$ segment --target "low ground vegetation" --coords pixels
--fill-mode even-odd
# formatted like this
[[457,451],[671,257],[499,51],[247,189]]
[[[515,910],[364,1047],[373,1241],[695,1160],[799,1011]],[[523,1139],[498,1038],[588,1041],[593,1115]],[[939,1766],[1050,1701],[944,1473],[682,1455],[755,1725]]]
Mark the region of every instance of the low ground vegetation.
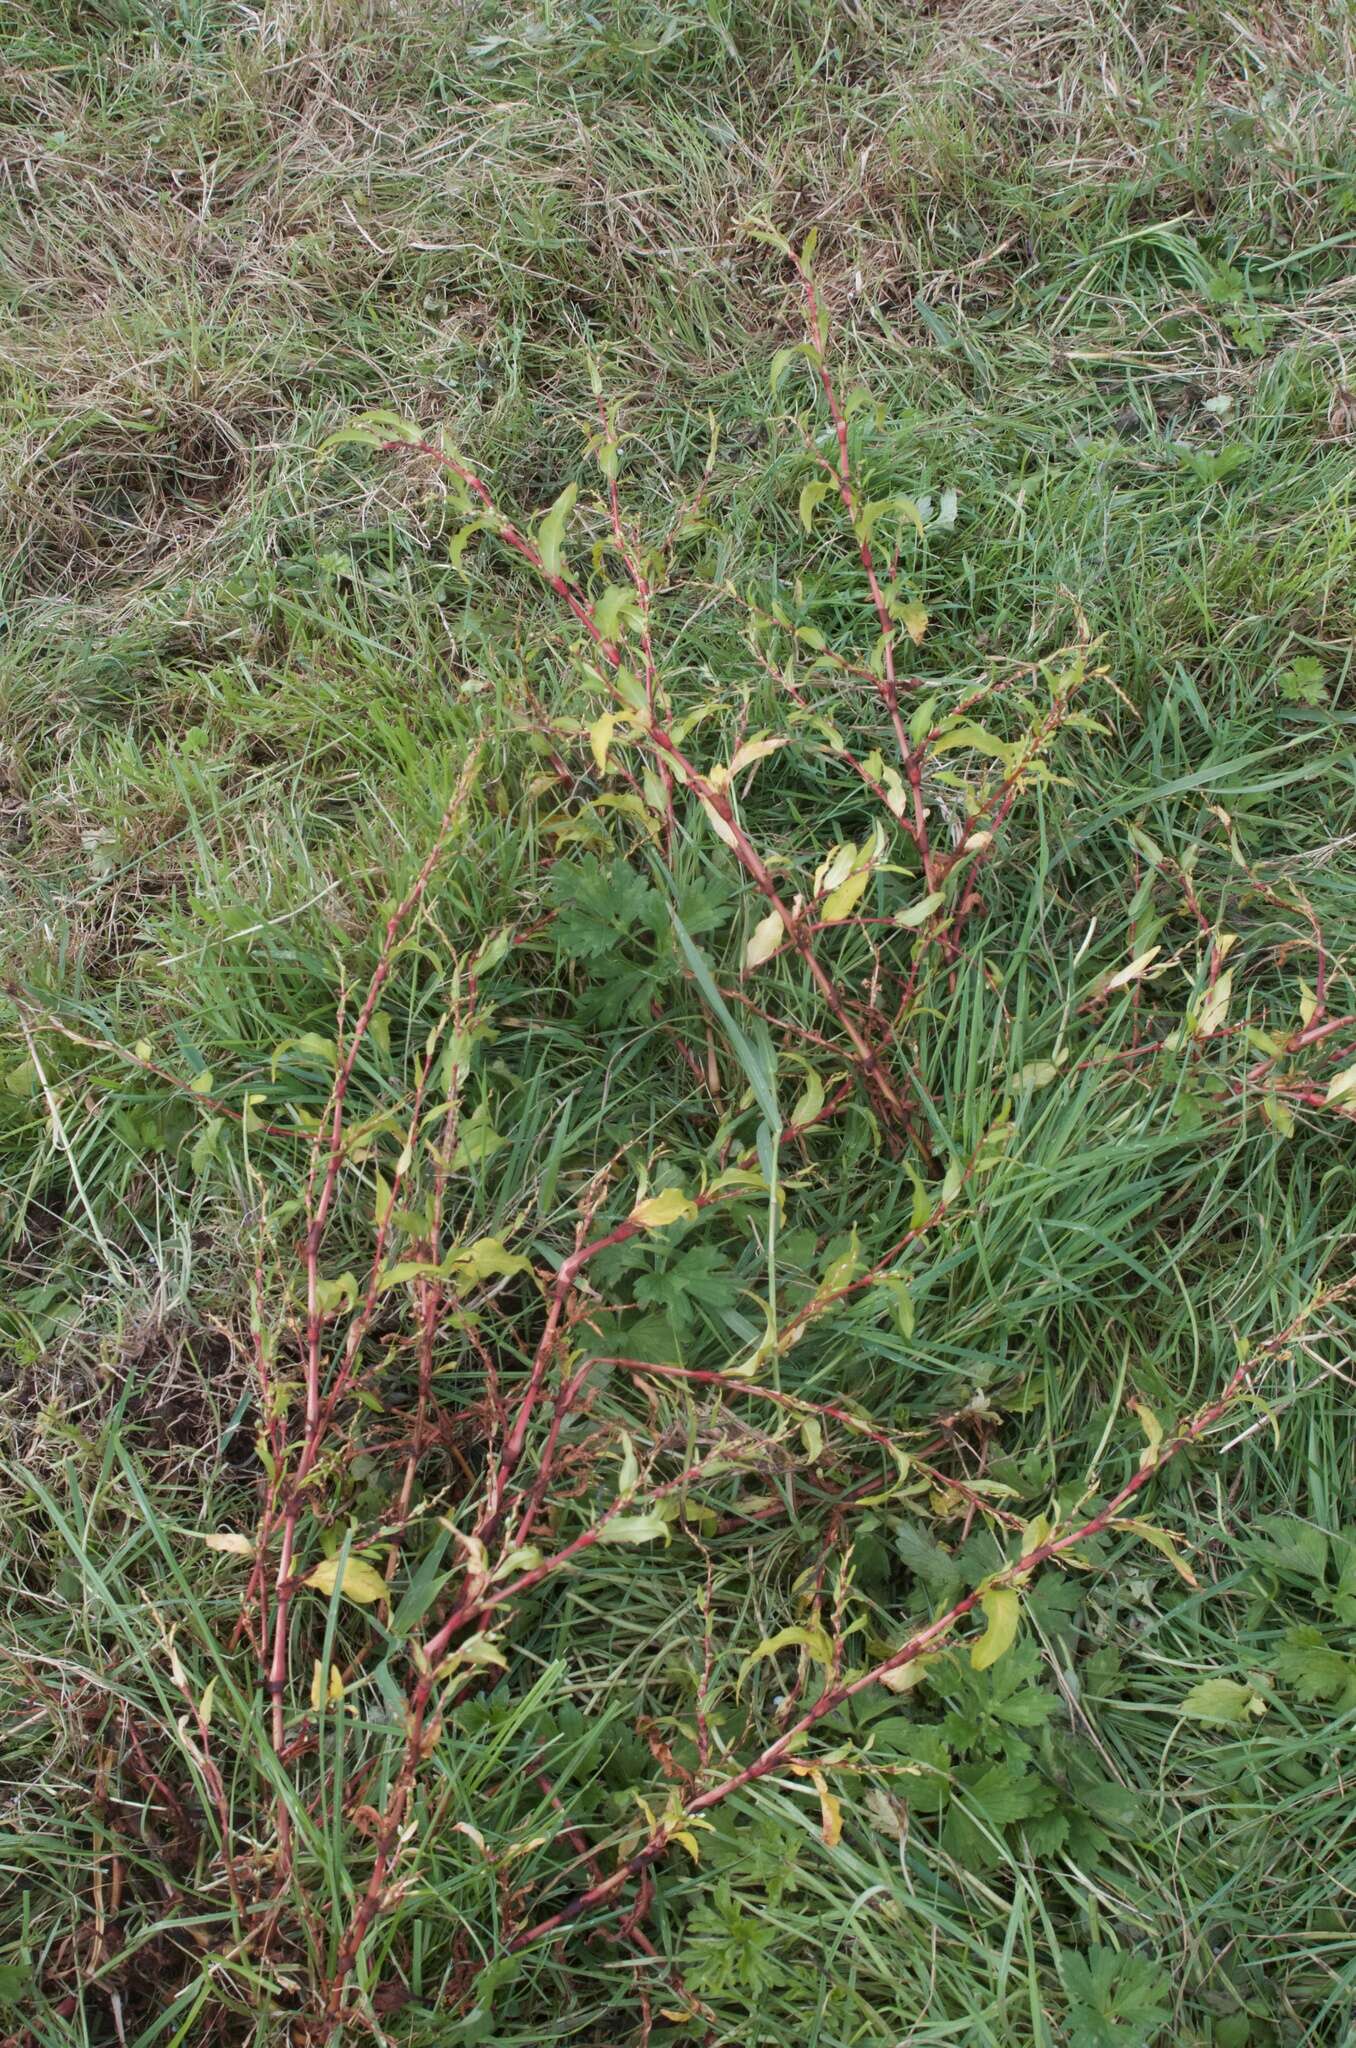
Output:
[[7,28],[0,348],[4,420],[0,803],[6,909],[0,1145],[4,1374],[0,2039],[40,2047],[372,2041],[1275,2048],[1350,2041],[1356,1934],[1348,1749],[1356,1696],[1351,1335],[1356,1041],[1352,637],[1353,61],[1345,9],[624,0],[614,8],[28,0]]

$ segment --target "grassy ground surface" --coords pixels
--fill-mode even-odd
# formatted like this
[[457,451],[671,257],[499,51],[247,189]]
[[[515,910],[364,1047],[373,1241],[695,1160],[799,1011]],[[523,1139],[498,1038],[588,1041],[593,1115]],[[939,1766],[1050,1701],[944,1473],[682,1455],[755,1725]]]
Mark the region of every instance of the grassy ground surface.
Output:
[[[1356,696],[1352,689],[1356,153],[1352,16],[1342,4],[894,0],[414,1],[21,0],[4,25],[0,285],[0,843],[3,877],[0,2039],[47,2048],[318,2041],[1274,2048],[1351,2042],[1356,1981],[1356,1603],[1351,1268],[1356,1239]],[[414,430],[486,481],[511,533],[431,454],[399,446]],[[808,350],[798,252],[809,234],[826,338]],[[978,1591],[979,1603],[851,1698],[848,1688]],[[848,418],[843,496],[820,362]],[[392,422],[325,446],[373,407]]]

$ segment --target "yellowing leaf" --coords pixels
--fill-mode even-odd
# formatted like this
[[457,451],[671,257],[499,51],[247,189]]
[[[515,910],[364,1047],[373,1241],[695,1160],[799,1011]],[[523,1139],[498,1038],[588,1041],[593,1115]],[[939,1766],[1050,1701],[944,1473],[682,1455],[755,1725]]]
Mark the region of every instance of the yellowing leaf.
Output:
[[634,624],[639,623],[642,617],[633,586],[613,585],[607,587],[596,600],[593,607],[594,622],[603,639],[614,640],[623,635]]
[[358,1289],[356,1278],[351,1271],[332,1279],[316,1281],[316,1303],[320,1313],[327,1314],[353,1307],[357,1299]]
[[807,534],[812,532],[815,513],[820,503],[835,492],[835,485],[828,480],[820,479],[806,483],[800,491],[798,509],[801,523]]
[[562,572],[565,527],[577,496],[577,487],[570,483],[560,494],[537,528],[536,540],[544,571],[548,577],[559,578]]
[[778,911],[773,911],[759,921],[746,945],[743,966],[745,972],[751,971],[767,961],[777,950],[786,936],[782,919]]
[[852,842],[840,842],[817,868],[814,878],[814,892],[816,896],[834,891],[851,873],[858,860],[857,846]]
[[369,1604],[387,1598],[388,1590],[385,1579],[374,1567],[360,1559],[350,1557],[341,1572],[339,1558],[323,1559],[302,1581],[326,1597],[332,1596],[337,1589],[340,1595],[358,1604]]
[[1144,1403],[1133,1401],[1128,1403],[1140,1422],[1148,1440],[1146,1448],[1141,1454],[1140,1465],[1144,1466],[1155,1462],[1164,1436],[1164,1428],[1154,1411]]
[[729,764],[728,775],[732,778],[748,767],[767,757],[788,743],[787,736],[775,737],[758,737],[747,740],[738,747]]
[[607,772],[608,753],[616,726],[616,715],[610,712],[604,712],[589,729],[589,740],[597,771],[600,776]]
[[877,779],[881,782],[885,790],[888,806],[892,814],[898,819],[903,818],[909,802],[908,794],[898,770],[891,766],[883,766]]
[[600,1524],[596,1540],[600,1542],[622,1544],[642,1544],[661,1539],[668,1543],[671,1533],[668,1523],[656,1511],[633,1515],[617,1515]]
[[811,1068],[805,1087],[793,1106],[789,1120],[790,1127],[794,1129],[813,1123],[823,1109],[825,1094],[823,1082],[817,1073]]
[[228,1532],[214,1532],[207,1535],[202,1539],[208,1549],[212,1551],[244,1558],[253,1558],[255,1546],[252,1540],[245,1535]]
[[533,1570],[542,1562],[543,1554],[538,1546],[530,1544],[513,1547],[499,1562],[492,1575],[496,1582],[518,1573]]
[[832,1669],[833,1657],[832,1642],[823,1628],[814,1624],[787,1627],[760,1642],[741,1664],[736,1684],[736,1695],[740,1692],[745,1678],[757,1663],[785,1648],[800,1647],[816,1662],[828,1669]]
[[1356,1096],[1356,1065],[1352,1065],[1333,1076],[1328,1085],[1325,1097],[1326,1104],[1343,1103]]
[[1053,1061],[1039,1060],[1023,1065],[1014,1078],[1014,1086],[1019,1089],[1028,1088],[1037,1089],[1048,1085],[1058,1077],[1059,1068]]
[[1288,1103],[1278,1093],[1270,1092],[1262,1097],[1261,1106],[1263,1117],[1279,1136],[1285,1139],[1293,1138],[1296,1130],[1296,1120]]
[[1301,979],[1299,982],[1301,1027],[1306,1029],[1312,1022],[1317,1012],[1317,995],[1313,988]]
[[190,1091],[197,1096],[205,1096],[211,1094],[213,1087],[213,1074],[211,1068],[204,1068],[191,1079],[189,1083]]
[[864,1262],[860,1248],[856,1226],[853,1226],[847,1248],[829,1260],[824,1269],[820,1299],[826,1294],[836,1293],[849,1286],[862,1273]]
[[887,1690],[896,1695],[904,1694],[912,1690],[926,1677],[928,1666],[936,1661],[935,1657],[924,1655],[914,1658],[890,1671],[882,1674],[881,1683]]
[[738,845],[737,835],[732,827],[720,814],[712,803],[703,796],[699,799],[711,825],[717,836],[724,844],[733,849]]
[[1168,1560],[1181,1578],[1194,1589],[1200,1585],[1194,1573],[1177,1551],[1176,1545],[1182,1540],[1170,1531],[1135,1518],[1125,1518],[1117,1521],[1113,1526],[1131,1532],[1149,1544]]
[[1102,993],[1109,994],[1145,976],[1146,972],[1162,951],[1162,945],[1153,945],[1131,960],[1129,964],[1111,976],[1102,986]]
[[446,1277],[445,1265],[428,1261],[407,1260],[398,1262],[385,1270],[381,1277],[378,1291],[383,1294],[395,1287],[417,1279],[434,1279]]
[[1194,1029],[1198,1037],[1209,1037],[1223,1026],[1227,1019],[1232,989],[1232,969],[1221,974],[1213,986],[1204,996],[1196,1013]]
[[708,1191],[713,1195],[727,1188],[744,1188],[753,1193],[767,1193],[769,1184],[764,1176],[755,1170],[732,1167],[727,1169],[711,1182]]
[[870,867],[863,856],[861,865],[826,897],[821,907],[821,919],[827,923],[839,921],[848,916],[861,898],[870,880]]
[[872,543],[876,526],[882,518],[895,512],[912,523],[921,536],[924,530],[920,507],[911,499],[901,494],[872,501],[862,506],[854,522],[854,531],[859,541],[867,545]]
[[310,1692],[310,1701],[312,1708],[318,1711],[327,1703],[341,1702],[345,1694],[340,1667],[332,1663],[328,1666],[328,1675],[318,1658],[314,1661]]
[[913,905],[895,913],[894,923],[906,929],[915,929],[920,926],[941,907],[944,901],[944,893],[939,890],[929,893]]
[[1132,822],[1127,821],[1125,828],[1132,842],[1148,862],[1155,867],[1160,867],[1164,859],[1163,851],[1147,832]]
[[1020,754],[1020,748],[970,720],[960,719],[955,722],[944,724],[930,746],[931,754],[936,755],[962,748],[967,748],[1008,765]]
[[175,1647],[174,1640],[175,1629],[172,1627],[165,1645],[172,1678],[177,1688],[186,1695],[189,1691],[187,1674]]
[[818,1794],[821,1813],[821,1838],[827,1847],[835,1847],[841,1838],[843,1827],[843,1817],[840,1803],[830,1789],[824,1773],[817,1769],[811,1772],[812,1781]]
[[198,1709],[199,1716],[204,1727],[210,1726],[215,1698],[217,1679],[215,1674],[205,1688]]
[[494,1636],[486,1632],[479,1632],[467,1638],[451,1652],[449,1659],[439,1667],[442,1674],[455,1665],[470,1665],[475,1668],[488,1668],[507,1669],[507,1660]]
[[894,1301],[896,1319],[901,1335],[906,1341],[913,1336],[916,1325],[916,1315],[912,1296],[906,1279],[901,1273],[888,1273],[880,1276],[877,1283]]
[[919,603],[910,602],[900,608],[900,618],[906,629],[910,639],[915,646],[921,646],[929,623],[929,616],[925,608]]
[[509,1252],[498,1238],[488,1237],[478,1240],[467,1249],[455,1252],[445,1262],[449,1277],[455,1277],[462,1286],[494,1277],[509,1277],[531,1269],[530,1261],[521,1255]]
[[332,1066],[337,1065],[338,1051],[335,1041],[314,1032],[306,1032],[297,1037],[284,1040],[275,1047],[270,1064],[271,1072],[275,1080],[279,1064],[285,1055],[291,1052],[298,1052]]
[[987,1623],[984,1634],[971,1644],[971,1664],[976,1671],[989,1668],[1010,1649],[1015,1641],[1020,1621],[1020,1599],[1018,1594],[1010,1589],[994,1587],[983,1595],[980,1603]]
[[904,1802],[893,1797],[881,1786],[873,1785],[867,1789],[862,1804],[862,1811],[874,1831],[901,1843],[908,1838],[909,1810]]
[[[486,975],[505,958],[511,949],[513,934],[511,927],[503,927],[492,933],[480,946],[470,962],[470,972],[478,976]],[[455,1044],[448,1049],[455,1052]],[[457,1060],[453,1059],[453,1064],[462,1064]]]
[[695,1203],[679,1188],[669,1188],[638,1203],[631,1213],[630,1220],[646,1230],[659,1230],[680,1221],[692,1221],[698,1213]]

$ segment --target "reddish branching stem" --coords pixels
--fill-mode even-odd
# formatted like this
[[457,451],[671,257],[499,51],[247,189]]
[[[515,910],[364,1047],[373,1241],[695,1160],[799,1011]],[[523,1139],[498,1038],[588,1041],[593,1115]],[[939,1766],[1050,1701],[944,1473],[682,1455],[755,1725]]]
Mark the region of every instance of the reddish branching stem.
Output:
[[[704,776],[680,746],[657,704],[657,684],[649,626],[650,593],[617,516],[616,539],[643,605],[648,720],[642,736],[670,790],[675,780],[688,787],[704,807],[715,828],[781,924],[825,1004],[849,1042],[856,1063],[870,1091],[892,1122],[909,1129],[909,1112],[897,1085],[854,1020],[841,992],[816,955],[811,936],[783,898],[766,863],[748,835],[726,791]],[[614,674],[624,668],[623,650],[598,627],[592,603],[574,582],[549,568],[536,544],[498,510],[488,486],[474,471],[428,441],[386,443],[391,452],[412,448],[455,474],[483,507],[498,538],[529,565],[583,627],[606,668]]]
[[679,1812],[665,1817],[651,1832],[644,1844],[609,1874],[512,1939],[515,1951],[547,1938],[615,1900],[619,1893],[662,1858],[672,1840],[696,1819],[789,1760],[813,1729],[853,1698],[943,1647],[957,1626],[996,1588],[1021,1589],[1038,1570],[1112,1527],[1122,1510],[1185,1448],[1199,1440],[1249,1388],[1264,1363],[1288,1345],[1299,1329],[1319,1310],[1356,1291],[1356,1280],[1349,1280],[1321,1294],[1310,1308],[1235,1370],[1216,1396],[1164,1442],[1096,1512],[1062,1534],[1058,1532],[1020,1555],[871,1667],[828,1685],[817,1700],[751,1761],[684,1801]]

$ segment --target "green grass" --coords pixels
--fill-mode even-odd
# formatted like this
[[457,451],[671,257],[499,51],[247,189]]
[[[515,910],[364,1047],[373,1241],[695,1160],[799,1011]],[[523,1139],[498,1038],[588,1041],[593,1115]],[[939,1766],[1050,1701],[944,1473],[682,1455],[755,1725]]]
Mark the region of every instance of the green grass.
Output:
[[[4,31],[8,175],[0,196],[0,1033],[0,1328],[4,1365],[0,1660],[0,2038],[45,2048],[301,2042],[964,2044],[964,2048],[1348,2048],[1356,1986],[1356,1844],[1349,1793],[1356,1645],[1352,1341],[1352,1096],[1324,1097],[1356,1055],[1356,698],[1353,694],[1356,60],[1345,6],[624,0],[605,7],[25,0]],[[740,818],[789,899],[879,808],[756,657],[785,662],[788,629],[749,642],[747,598],[865,663],[876,628],[846,521],[797,509],[826,420],[802,362],[770,396],[771,358],[803,332],[795,273],[750,221],[816,248],[838,388],[868,387],[851,443],[873,493],[932,501],[924,534],[900,533],[900,596],[928,613],[905,709],[965,700],[1002,743],[1031,731],[1071,661],[1086,679],[994,846],[957,960],[925,948],[892,1068],[921,1110],[909,1143],[854,1082],[835,1116],[781,1150],[779,1181],[591,1261],[567,1363],[617,1355],[726,1373],[821,1292],[836,1259],[879,1260],[999,1124],[1013,1128],[904,1258],[913,1318],[877,1286],[820,1315],[740,1391],[601,1365],[563,1432],[542,1549],[596,1527],[633,1445],[642,1493],[705,1460],[669,1542],[597,1546],[512,1604],[494,1669],[446,1701],[336,2033],[321,2016],[405,1751],[412,1641],[454,1603],[498,1438],[490,1374],[518,1394],[585,1203],[614,1225],[646,1186],[706,1187],[814,1084],[852,1083],[852,1056],[794,952],[740,973],[763,903],[686,794],[666,836],[640,802],[641,747],[622,730],[601,774],[586,733],[612,700],[547,590],[487,535],[450,560],[462,515],[430,462],[325,440],[373,406],[447,436],[526,527],[576,481],[569,559],[594,591],[609,582],[591,374],[618,408],[625,517],[656,546],[716,455],[696,526],[670,546],[655,610],[664,684],[703,770],[757,732],[787,740],[740,790]],[[419,1395],[412,1289],[386,1296],[301,1517],[302,1556],[397,1553],[390,1605],[294,1598],[280,1758],[258,1656],[237,1630],[249,1567],[201,1538],[253,1531],[271,1496],[260,1431],[299,1425],[305,1167],[333,1074],[319,1043],[350,1027],[386,925],[474,748],[481,765],[352,1075],[349,1124],[375,1120],[339,1175],[322,1274],[364,1273],[433,1029],[476,1015],[459,1108],[503,1141],[449,1169],[447,1241],[498,1240],[531,1262],[444,1305],[412,1514],[398,1504]],[[1135,1471],[1149,1425],[1186,1426],[1251,1355],[1254,1391],[1152,1479],[1139,1505],[1193,1574],[1122,1529],[1032,1579],[1015,1648],[976,1673],[963,1634],[908,1693],[864,1692],[708,1817],[622,1905],[515,1952],[508,1944],[638,1847],[654,1814],[758,1754],[827,1682],[811,1638],[741,1667],[783,1628],[828,1629],[846,1670],[865,1668],[1019,1552],[1002,1521],[881,1456],[845,1409],[1026,1523],[1102,1500]],[[802,648],[796,686],[859,757],[894,745],[875,690]],[[853,1005],[908,975],[913,938],[863,922],[817,942]],[[963,748],[933,760],[927,802],[943,844],[993,761]],[[923,894],[914,848],[897,832],[856,913],[887,919]],[[1319,968],[1332,1035],[1290,1048]],[[417,1211],[442,1171],[426,1145],[400,1198]],[[1230,1012],[1202,1030],[1199,1008],[1228,953]],[[311,1705],[315,1665],[343,1669],[344,1701]],[[1182,1713],[1213,1679],[1241,1718]],[[470,989],[467,967],[495,931],[515,941]],[[758,1388],[840,1411],[809,1423]],[[1104,985],[1154,945],[1151,979]]]

